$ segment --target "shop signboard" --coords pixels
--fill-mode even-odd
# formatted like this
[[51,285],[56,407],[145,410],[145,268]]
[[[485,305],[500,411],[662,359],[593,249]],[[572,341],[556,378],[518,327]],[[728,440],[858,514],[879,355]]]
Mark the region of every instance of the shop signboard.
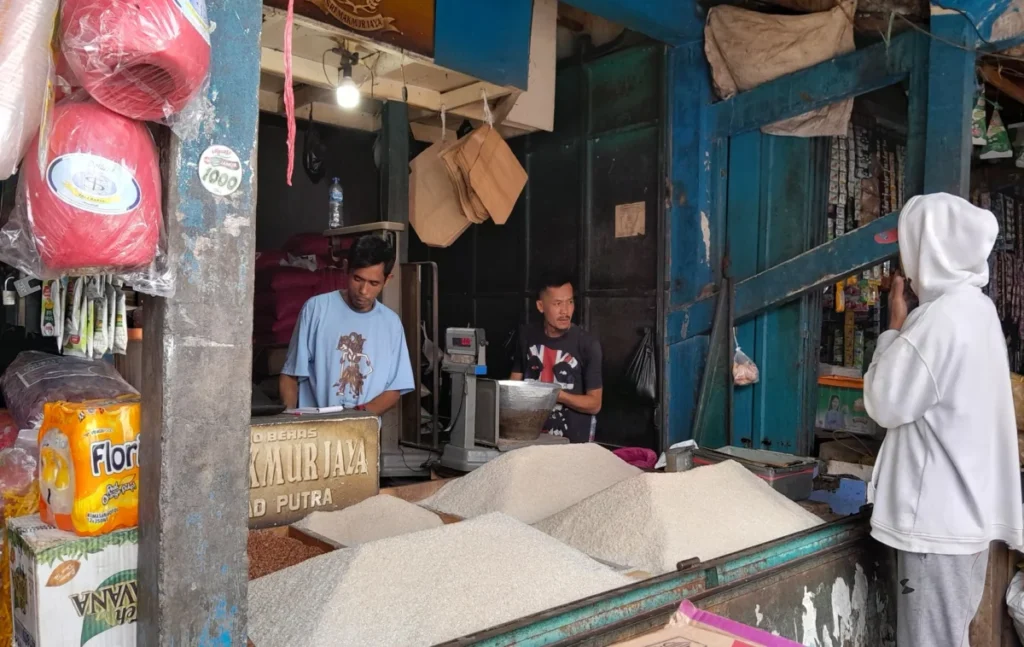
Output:
[[249,512],[250,528],[263,528],[294,523],[314,511],[328,511],[347,507],[377,494],[379,490],[380,425],[377,416],[363,413],[346,413],[329,415],[285,415],[252,419],[249,468],[250,488]]
[[[429,57],[434,56],[434,34],[435,0],[295,0],[295,12],[300,15],[365,36],[369,39]],[[265,5],[281,9],[287,9],[288,0],[264,0]]]

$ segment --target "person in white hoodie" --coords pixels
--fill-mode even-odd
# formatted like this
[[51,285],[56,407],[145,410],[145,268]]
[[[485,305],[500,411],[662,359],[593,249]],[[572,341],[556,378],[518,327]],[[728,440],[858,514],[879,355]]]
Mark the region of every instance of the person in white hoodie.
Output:
[[874,357],[864,379],[864,402],[869,416],[888,431],[878,456],[869,493],[873,496],[872,537],[898,551],[897,643],[899,647],[967,647],[969,626],[978,608],[984,587],[990,542],[1002,541],[1017,549],[1024,543],[1024,521],[1014,413],[1005,340],[993,302],[980,290],[989,282],[988,259],[999,230],[994,215],[952,195],[936,194],[911,198],[899,216],[898,231],[900,255],[906,279],[921,305],[908,314],[902,277],[895,277],[890,292],[890,329],[879,336]]

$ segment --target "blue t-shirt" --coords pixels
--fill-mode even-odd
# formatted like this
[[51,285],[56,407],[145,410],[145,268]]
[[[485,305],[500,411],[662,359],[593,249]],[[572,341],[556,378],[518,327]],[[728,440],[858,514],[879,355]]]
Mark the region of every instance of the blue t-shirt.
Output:
[[299,378],[299,407],[320,407],[343,406],[350,409],[365,404],[386,391],[410,392],[415,388],[403,326],[397,314],[379,302],[369,312],[361,313],[351,309],[338,291],[313,297],[304,304],[290,343],[282,373]]

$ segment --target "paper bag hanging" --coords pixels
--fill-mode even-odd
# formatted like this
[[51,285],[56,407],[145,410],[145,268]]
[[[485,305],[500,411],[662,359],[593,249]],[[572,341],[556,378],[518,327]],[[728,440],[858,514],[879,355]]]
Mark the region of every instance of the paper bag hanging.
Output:
[[445,164],[439,155],[446,149],[446,144],[441,141],[430,146],[411,162],[409,219],[411,225],[421,240],[428,246],[441,247],[449,247],[471,224],[463,214],[458,193],[455,186],[451,181]]
[[527,174],[503,138],[492,127],[487,127],[484,142],[476,163],[469,172],[470,181],[473,191],[496,224],[501,225],[506,223],[527,181]]

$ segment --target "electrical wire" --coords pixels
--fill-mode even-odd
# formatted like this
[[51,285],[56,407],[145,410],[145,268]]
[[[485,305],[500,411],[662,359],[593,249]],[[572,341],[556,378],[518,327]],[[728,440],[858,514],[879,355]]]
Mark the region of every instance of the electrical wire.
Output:
[[[1024,57],[1004,54],[997,52],[985,52],[976,48],[968,47],[935,34],[901,14],[893,11],[890,14],[890,23],[889,34],[881,34],[884,41],[888,44],[891,39],[891,26],[894,19],[898,18],[915,30],[929,37],[950,47],[966,52],[988,57],[1019,62],[1024,63]],[[990,41],[982,39],[982,42],[990,44]]]

